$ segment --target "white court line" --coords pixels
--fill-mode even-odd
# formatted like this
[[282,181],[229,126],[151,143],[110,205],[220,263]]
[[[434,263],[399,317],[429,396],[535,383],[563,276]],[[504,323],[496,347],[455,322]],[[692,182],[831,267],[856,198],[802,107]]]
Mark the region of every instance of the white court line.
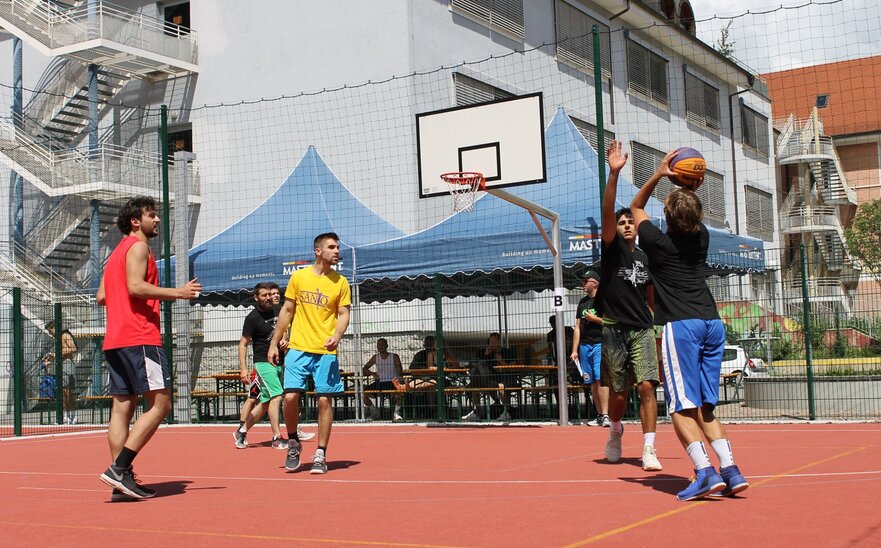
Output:
[[[453,485],[517,485],[590,484],[619,483],[626,480],[616,478],[604,479],[523,480],[428,480],[424,479],[404,480],[393,480],[329,479],[323,477],[310,479],[313,481],[327,483],[352,484]],[[277,477],[205,476],[181,476],[157,474],[138,474],[139,478],[183,480],[200,480],[259,481],[275,482],[282,481],[292,481],[291,477],[284,473]],[[852,476],[881,475],[881,469],[872,471],[838,472],[781,475],[777,474],[755,475],[747,475],[748,479],[753,480],[772,478],[812,478]],[[0,475],[62,476],[67,477],[95,477],[99,474],[89,473],[17,471],[0,471]],[[646,477],[637,479],[642,483],[682,482],[682,477]],[[310,476],[302,474],[297,477],[307,481]]]
[[85,492],[93,492],[106,493],[108,489],[86,489],[64,488],[52,487],[54,488],[38,487],[22,486],[17,489],[26,490],[51,491],[62,491]]

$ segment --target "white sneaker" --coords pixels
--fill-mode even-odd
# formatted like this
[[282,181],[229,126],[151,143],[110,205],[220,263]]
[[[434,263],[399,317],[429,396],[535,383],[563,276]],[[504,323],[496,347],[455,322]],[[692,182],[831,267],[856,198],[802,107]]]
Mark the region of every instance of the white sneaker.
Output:
[[298,424],[297,431],[298,439],[301,441],[308,441],[314,439],[316,435],[315,433],[304,432]]
[[654,447],[650,446],[644,446],[642,457],[642,466],[644,471],[661,471],[663,468],[656,455]]
[[404,420],[402,416],[398,413],[394,413],[393,418],[393,422],[401,422]]
[[475,421],[479,420],[479,416],[476,411],[477,410],[472,410],[471,412],[462,417],[463,422],[464,421]]
[[508,412],[506,409],[497,419],[499,421],[507,422],[512,421],[512,417]]
[[622,452],[622,444],[621,439],[623,435],[623,427],[622,431],[617,433],[612,429],[610,429],[609,438],[605,447],[605,457],[610,462],[615,463],[620,461]]

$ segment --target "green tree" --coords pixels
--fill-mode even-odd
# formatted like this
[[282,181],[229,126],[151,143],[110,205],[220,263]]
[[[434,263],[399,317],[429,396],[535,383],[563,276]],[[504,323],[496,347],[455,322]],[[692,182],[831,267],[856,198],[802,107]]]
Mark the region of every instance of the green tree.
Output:
[[731,26],[734,20],[732,18],[721,30],[720,38],[716,42],[714,47],[719,53],[729,59],[733,59],[735,42],[731,38],[730,31],[731,33]]
[[861,204],[850,228],[846,229],[845,234],[847,248],[850,255],[860,261],[863,273],[867,274],[881,287],[881,198],[875,200]]

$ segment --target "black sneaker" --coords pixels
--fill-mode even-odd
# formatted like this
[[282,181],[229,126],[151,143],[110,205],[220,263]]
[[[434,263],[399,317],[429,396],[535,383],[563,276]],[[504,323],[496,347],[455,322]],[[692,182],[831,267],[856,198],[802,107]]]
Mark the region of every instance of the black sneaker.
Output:
[[145,488],[139,485],[131,468],[121,469],[111,464],[99,478],[103,482],[131,497],[137,499],[151,498],[156,494],[155,490]]
[[289,471],[293,471],[300,467],[300,457],[301,445],[299,441],[289,440],[289,445],[285,461],[285,469]]
[[111,502],[129,502],[137,500],[129,496],[118,489],[114,488],[111,495]]

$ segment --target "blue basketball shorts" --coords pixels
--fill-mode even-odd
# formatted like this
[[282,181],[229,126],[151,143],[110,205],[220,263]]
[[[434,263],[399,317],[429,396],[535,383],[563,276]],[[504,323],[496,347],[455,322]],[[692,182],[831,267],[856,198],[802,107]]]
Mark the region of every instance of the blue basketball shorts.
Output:
[[170,369],[161,346],[143,345],[113,349],[104,351],[105,357],[108,363],[109,379],[108,393],[112,395],[127,395],[144,394],[151,391],[170,389],[172,384]]
[[[583,376],[582,380],[584,384],[589,385],[600,381],[601,369],[602,345],[598,343],[596,344],[579,344],[578,350],[579,360]],[[588,375],[589,379],[584,378],[584,375]]]
[[287,354],[285,360],[284,383],[284,392],[305,392],[307,379],[311,375],[314,382],[316,395],[335,395],[343,392],[343,388],[336,354],[326,354],[312,353],[291,349]]
[[725,340],[725,331],[721,320],[706,320],[690,319],[670,322],[664,325],[662,333],[662,360],[664,371],[664,385],[668,410],[675,413],[687,409],[698,408],[705,404],[715,406],[718,401],[722,356]]

